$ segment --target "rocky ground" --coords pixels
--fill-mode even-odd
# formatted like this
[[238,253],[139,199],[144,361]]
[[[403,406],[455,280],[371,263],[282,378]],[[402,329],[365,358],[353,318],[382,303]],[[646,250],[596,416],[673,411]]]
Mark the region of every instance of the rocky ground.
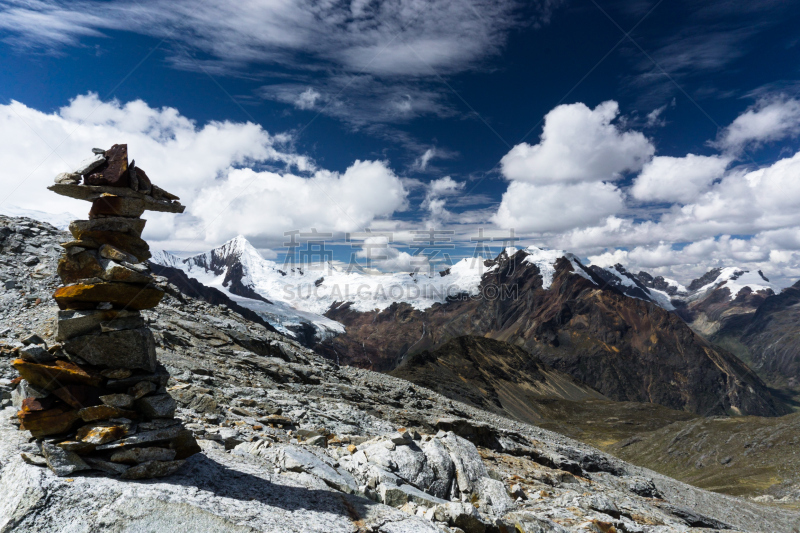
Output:
[[[190,458],[175,475],[158,480],[124,481],[99,472],[77,473],[71,478],[58,478],[48,469],[25,462],[19,453],[37,454],[36,445],[10,423],[14,412],[10,383],[15,374],[8,358],[0,361],[3,412],[0,416],[0,531],[217,531],[544,532],[557,531],[646,532],[733,530],[759,532],[800,532],[800,514],[724,495],[707,492],[624,462],[564,436],[447,399],[432,391],[394,377],[350,367],[340,367],[222,305],[210,305],[162,281],[168,295],[157,309],[143,313],[157,338],[159,359],[173,375],[167,388],[180,404],[177,415],[195,434],[205,451]],[[54,274],[60,235],[54,228],[26,220],[0,218],[0,341],[12,346],[33,332],[53,344],[56,308],[48,297],[57,284]]]

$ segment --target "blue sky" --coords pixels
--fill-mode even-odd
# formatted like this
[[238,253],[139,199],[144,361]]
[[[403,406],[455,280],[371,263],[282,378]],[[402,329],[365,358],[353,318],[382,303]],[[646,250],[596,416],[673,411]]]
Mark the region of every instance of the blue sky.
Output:
[[[0,103],[6,108],[3,143],[12,161],[0,177],[8,193],[0,209],[60,212],[59,200],[39,199],[34,191],[81,159],[91,143],[130,142],[132,154],[156,181],[180,192],[190,211],[176,222],[158,218],[147,238],[170,249],[197,252],[242,232],[268,255],[280,253],[284,230],[319,228],[341,241],[345,232],[373,228],[396,236],[386,268],[402,268],[410,249],[400,245],[414,230],[434,226],[452,230],[456,239],[467,241],[480,227],[499,235],[513,229],[528,243],[571,250],[599,264],[618,262],[686,280],[712,266],[741,265],[773,273],[784,284],[800,275],[799,195],[791,188],[800,129],[800,7],[788,2],[659,2],[451,0],[243,2],[232,8],[213,2],[64,1],[0,1]],[[25,169],[45,161],[28,179]],[[84,205],[62,208],[79,215]]]

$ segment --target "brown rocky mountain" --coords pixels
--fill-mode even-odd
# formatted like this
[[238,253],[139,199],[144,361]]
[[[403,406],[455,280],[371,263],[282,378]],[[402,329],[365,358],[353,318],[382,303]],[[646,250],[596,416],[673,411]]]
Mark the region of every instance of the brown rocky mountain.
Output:
[[508,415],[519,420],[537,422],[547,419],[549,399],[580,401],[590,399],[608,400],[603,395],[576,380],[567,374],[552,369],[521,348],[504,342],[482,337],[461,336],[450,340],[435,350],[418,352],[407,358],[390,374],[429,388],[445,396],[488,410]]
[[715,345],[734,354],[746,363],[769,385],[790,395],[800,396],[800,351],[798,347],[800,314],[800,282],[776,294],[768,285],[769,281],[761,272],[751,273],[736,268],[722,269],[716,268],[690,283],[688,294],[679,295],[672,299],[677,314],[685,320],[691,328]]
[[515,345],[554,369],[567,374],[613,400],[653,403],[701,414],[746,414],[773,416],[788,413],[788,407],[775,397],[757,375],[728,351],[715,347],[696,333],[675,313],[669,312],[652,302],[626,296],[576,260],[563,257],[556,261],[552,280],[546,288],[539,266],[526,260],[527,252],[519,251],[510,257],[503,254],[486,265],[490,268],[481,281],[483,297],[455,298],[422,311],[405,304],[395,304],[381,311],[366,313],[356,311],[347,303],[332,307],[325,315],[346,325],[346,333],[319,343],[316,350],[343,363],[384,371],[393,370],[415,354],[436,349],[452,339],[466,335],[487,337]]
[[[736,343],[758,307],[772,292],[764,275],[735,268],[714,269],[685,288],[673,280],[628,272],[621,264],[611,268],[585,267],[574,257],[566,253],[557,272],[553,264],[558,254],[535,249],[520,252],[513,259],[503,256],[486,264],[492,268],[483,286],[513,292],[512,297],[479,300],[457,296],[423,311],[400,301],[378,312],[362,304],[328,298],[333,304],[326,313],[327,318],[315,315],[328,307],[317,302],[301,312],[281,300],[281,287],[327,287],[342,283],[313,273],[289,276],[279,265],[264,260],[242,236],[217,249],[185,260],[159,253],[155,262],[182,270],[189,280],[198,275],[203,281],[224,279],[218,288],[271,324],[307,346],[319,349],[334,361],[381,371],[394,370],[406,357],[422,351],[435,349],[450,339],[466,335],[490,337],[515,344],[614,399],[653,403],[700,413],[745,412],[763,414],[784,412],[759,381],[748,388],[750,371],[726,352],[732,351],[749,362],[747,351]],[[722,349],[714,349],[701,338],[693,335],[678,316],[682,317],[702,337],[714,336],[724,325],[744,324]],[[451,274],[462,291],[458,276],[447,272],[435,277],[445,284]],[[648,345],[652,333],[659,346]],[[682,359],[687,346],[690,359]],[[395,276],[390,283],[404,283]]]
[[595,446],[604,447],[630,438],[640,433],[654,431],[674,423],[698,419],[698,415],[685,411],[677,411],[652,403],[623,402],[613,401],[568,375],[551,368],[517,346],[485,337],[462,336],[450,340],[435,350],[419,352],[407,358],[389,374],[428,388],[454,400],[560,433]]
[[717,331],[710,337],[711,341],[730,350],[750,365],[765,381],[776,387],[790,389],[800,394],[800,333],[800,281],[780,293],[765,297],[753,311],[734,320],[723,321]]

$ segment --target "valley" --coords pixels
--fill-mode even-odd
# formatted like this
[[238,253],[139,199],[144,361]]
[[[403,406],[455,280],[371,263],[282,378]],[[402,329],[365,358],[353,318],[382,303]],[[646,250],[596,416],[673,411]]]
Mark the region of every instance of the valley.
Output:
[[800,412],[776,418],[754,417],[700,418],[679,422],[648,432],[643,432],[601,448],[620,458],[652,469],[708,490],[739,496],[758,496],[757,501],[799,510],[800,473]]

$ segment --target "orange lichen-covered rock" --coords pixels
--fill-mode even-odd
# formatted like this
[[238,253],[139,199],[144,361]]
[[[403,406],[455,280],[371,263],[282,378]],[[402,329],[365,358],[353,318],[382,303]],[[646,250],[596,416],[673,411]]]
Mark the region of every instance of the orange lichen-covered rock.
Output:
[[128,432],[125,427],[119,425],[95,426],[90,426],[81,427],[77,433],[76,438],[80,441],[89,444],[96,445],[100,445],[117,440],[127,435]]
[[36,398],[32,397],[26,398],[22,401],[21,411],[25,412],[43,411],[50,409],[54,404],[57,398],[56,398],[51,395],[44,398]]
[[87,443],[79,441],[74,441],[70,440],[68,441],[63,441],[57,444],[58,447],[68,452],[73,452],[80,455],[85,454],[91,453],[95,450],[96,446],[95,444]]
[[27,362],[21,359],[17,359],[12,362],[12,366],[18,371],[21,377],[37,388],[53,391],[62,387],[67,384],[80,384],[94,386],[99,386],[103,380],[101,376],[92,375],[75,365],[64,361],[58,361],[53,365],[47,365]]
[[69,431],[80,418],[75,410],[65,405],[61,405],[42,411],[33,411],[31,412],[21,411],[17,414],[21,422],[20,429],[29,430],[34,437],[38,438],[51,435],[55,435]]
[[124,283],[111,283],[79,284],[58,288],[53,295],[61,309],[94,309],[100,302],[110,302],[115,308],[124,308],[130,310],[140,310],[156,307],[165,293],[157,288]]

